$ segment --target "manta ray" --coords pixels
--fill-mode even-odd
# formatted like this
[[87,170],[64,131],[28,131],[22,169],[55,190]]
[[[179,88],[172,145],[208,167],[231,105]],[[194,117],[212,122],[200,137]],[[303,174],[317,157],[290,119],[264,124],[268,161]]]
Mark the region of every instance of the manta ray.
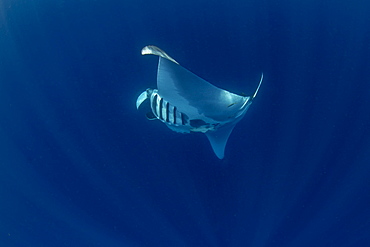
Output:
[[257,88],[252,96],[246,96],[235,94],[217,87],[213,85],[184,68],[174,59],[158,47],[150,45],[143,48],[141,52],[142,55],[154,55],[159,56],[159,61],[157,73],[157,89],[148,88],[138,96],[136,103],[137,110],[141,106],[144,101],[149,100],[150,111],[146,115],[148,119],[153,120],[157,119],[164,123],[167,127],[174,131],[181,133],[188,133],[195,132],[204,133],[208,139],[216,156],[220,159],[224,159],[224,153],[227,141],[236,124],[242,119],[255,98],[263,80],[263,74],[262,74]]

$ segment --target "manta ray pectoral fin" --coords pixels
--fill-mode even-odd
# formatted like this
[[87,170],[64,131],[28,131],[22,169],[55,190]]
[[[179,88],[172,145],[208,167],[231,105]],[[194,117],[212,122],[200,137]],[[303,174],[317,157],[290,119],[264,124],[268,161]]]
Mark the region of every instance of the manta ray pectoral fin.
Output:
[[221,128],[214,131],[209,131],[205,133],[211,145],[214,152],[219,159],[223,159],[224,157],[224,153],[227,142],[230,135],[235,125],[231,125],[229,126],[225,126]]
[[260,81],[256,90],[252,97],[252,100],[255,98],[258,92],[263,80],[263,72],[261,75]]
[[149,46],[145,46],[141,51],[141,54],[144,55],[156,55],[169,60],[177,64],[179,64],[176,60],[171,57],[165,52],[161,49],[157,47],[152,45],[147,45]]

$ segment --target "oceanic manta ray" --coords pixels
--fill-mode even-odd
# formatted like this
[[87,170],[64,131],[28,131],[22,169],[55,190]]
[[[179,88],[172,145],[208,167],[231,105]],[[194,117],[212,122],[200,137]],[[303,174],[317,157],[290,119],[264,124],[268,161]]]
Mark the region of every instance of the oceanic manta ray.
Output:
[[263,73],[257,88],[252,96],[244,96],[235,94],[217,87],[204,80],[181,66],[179,63],[159,48],[155,46],[147,46],[142,49],[141,54],[146,55],[150,54],[159,56],[159,61],[157,75],[157,85],[158,89],[153,89],[149,88],[140,94],[136,102],[136,107],[139,108],[142,103],[148,99],[150,103],[151,112],[147,113],[147,118],[151,120],[158,119],[167,125],[171,130],[182,133],[199,132],[206,135],[212,147],[214,152],[219,159],[223,159],[225,147],[229,137],[234,127],[243,117],[257,94],[263,79]]

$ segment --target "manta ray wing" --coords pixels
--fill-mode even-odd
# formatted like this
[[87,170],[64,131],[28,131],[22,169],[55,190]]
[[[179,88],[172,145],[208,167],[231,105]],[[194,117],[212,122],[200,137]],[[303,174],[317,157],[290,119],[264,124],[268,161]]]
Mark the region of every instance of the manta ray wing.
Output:
[[235,116],[245,102],[248,101],[249,97],[240,96],[219,88],[213,85],[179,65],[170,61],[170,60],[160,57],[159,61],[157,79],[158,93],[168,101],[177,106],[180,111],[186,112],[189,116],[202,119],[203,117],[212,119],[219,122],[228,121]]

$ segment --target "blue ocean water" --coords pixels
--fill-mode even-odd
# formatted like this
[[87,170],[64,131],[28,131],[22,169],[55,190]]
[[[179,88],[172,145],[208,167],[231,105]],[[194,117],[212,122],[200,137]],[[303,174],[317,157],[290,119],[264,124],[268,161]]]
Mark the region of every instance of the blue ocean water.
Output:
[[[366,1],[314,1],[264,0],[232,1],[64,0],[0,0],[0,246],[9,247],[28,246],[140,246],[285,247],[355,247],[370,246],[370,17],[370,4]],[[263,71],[265,78],[257,97],[245,117],[236,127],[229,140],[223,161],[216,158],[205,136],[199,134],[182,135],[171,131],[159,121],[148,121],[135,107],[136,97],[145,89],[156,85],[157,57],[142,57],[139,50],[146,45],[158,45],[188,69],[217,86],[237,92],[253,93]]]

